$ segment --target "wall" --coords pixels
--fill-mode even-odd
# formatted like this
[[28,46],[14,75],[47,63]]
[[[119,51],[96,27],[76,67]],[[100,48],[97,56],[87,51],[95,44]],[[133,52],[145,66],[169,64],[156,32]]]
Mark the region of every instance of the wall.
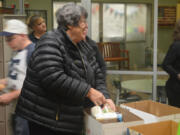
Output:
[[[49,30],[53,28],[53,0],[24,0],[24,3],[27,3],[25,2],[29,3],[30,7],[27,9],[42,10],[47,10],[47,19],[48,17],[47,29]],[[5,6],[7,7],[11,7],[12,4],[15,4],[17,9],[19,9],[19,1],[21,0],[4,0]],[[72,0],[65,0],[66,2],[70,1],[69,2]],[[56,1],[60,1],[62,0],[58,0]],[[78,0],[74,0],[76,1]]]
[[[48,20],[47,24],[47,28],[49,31],[52,27],[52,23],[54,23],[50,20],[53,20],[52,15],[52,0],[24,0],[25,3],[28,2],[30,6],[28,9],[41,10],[47,10],[47,16]],[[17,9],[19,9],[19,0],[4,0],[5,2],[5,6],[7,7],[11,7],[12,4],[15,4]]]

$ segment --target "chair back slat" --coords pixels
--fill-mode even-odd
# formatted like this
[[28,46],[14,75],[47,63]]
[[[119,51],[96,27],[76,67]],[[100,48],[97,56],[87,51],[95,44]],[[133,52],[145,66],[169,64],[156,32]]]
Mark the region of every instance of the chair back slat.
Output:
[[98,43],[98,45],[99,49],[102,54],[104,58],[118,57],[122,56],[120,54],[120,43],[106,42],[102,42],[104,43]]
[[121,50],[120,45],[120,43],[118,42],[100,42],[102,43],[97,43],[99,49],[101,53],[105,60],[106,61],[119,61],[117,62],[127,61],[127,67],[129,70],[129,54],[128,50]]

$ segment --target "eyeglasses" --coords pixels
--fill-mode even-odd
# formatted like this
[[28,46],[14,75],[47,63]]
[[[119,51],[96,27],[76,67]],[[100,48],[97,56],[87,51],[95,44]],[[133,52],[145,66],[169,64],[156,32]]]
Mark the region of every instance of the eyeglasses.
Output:
[[87,22],[85,19],[83,19],[79,21],[79,27],[83,28],[87,26],[88,23]]
[[5,39],[6,42],[10,42],[15,39],[17,38],[13,35],[11,36],[6,36]]

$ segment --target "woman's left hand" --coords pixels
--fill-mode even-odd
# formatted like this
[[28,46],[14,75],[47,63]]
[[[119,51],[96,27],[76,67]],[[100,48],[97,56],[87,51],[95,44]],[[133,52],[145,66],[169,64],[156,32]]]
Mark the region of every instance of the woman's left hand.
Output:
[[114,103],[111,99],[106,99],[106,105],[107,103],[109,107],[114,111],[116,111],[116,107]]

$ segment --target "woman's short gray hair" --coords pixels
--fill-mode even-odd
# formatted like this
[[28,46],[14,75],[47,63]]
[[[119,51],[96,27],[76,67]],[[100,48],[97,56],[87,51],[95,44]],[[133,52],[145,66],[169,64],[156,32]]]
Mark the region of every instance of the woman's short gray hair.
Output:
[[83,17],[87,18],[88,16],[88,14],[85,8],[79,5],[77,5],[74,3],[69,3],[65,5],[61,8],[57,10],[56,15],[58,26],[60,28],[65,28],[66,31],[69,28],[67,27],[68,25],[73,26],[78,26],[79,20],[80,22],[81,17]]

